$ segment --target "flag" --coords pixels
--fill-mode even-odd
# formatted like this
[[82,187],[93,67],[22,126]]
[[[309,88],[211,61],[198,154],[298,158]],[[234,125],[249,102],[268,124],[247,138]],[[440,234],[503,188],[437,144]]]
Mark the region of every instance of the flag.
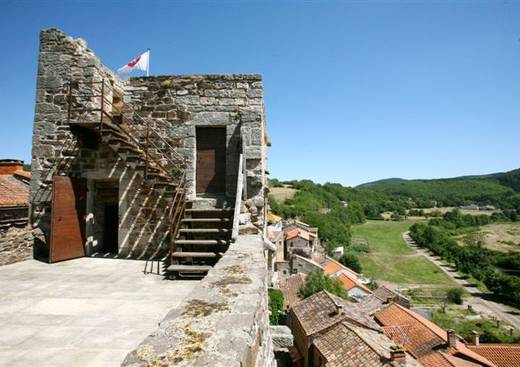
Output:
[[120,73],[124,73],[132,71],[137,69],[146,71],[148,76],[149,68],[149,58],[150,50],[147,50],[146,52],[138,56],[127,64],[117,70],[119,74]]

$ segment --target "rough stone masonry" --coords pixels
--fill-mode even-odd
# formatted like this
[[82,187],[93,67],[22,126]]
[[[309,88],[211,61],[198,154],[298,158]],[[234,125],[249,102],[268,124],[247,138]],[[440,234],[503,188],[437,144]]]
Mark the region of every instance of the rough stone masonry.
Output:
[[[120,79],[104,66],[82,39],[74,39],[57,29],[48,29],[41,32],[37,84],[35,119],[33,135],[31,194],[31,223],[41,229],[48,242],[49,236],[53,174],[60,174],[87,179],[87,213],[94,213],[94,220],[87,222],[85,251],[87,256],[97,252],[103,241],[103,211],[98,206],[101,194],[99,187],[108,181],[116,186],[119,211],[118,236],[118,257],[147,258],[158,252],[164,244],[167,228],[163,223],[165,217],[154,217],[149,220],[143,210],[152,200],[156,208],[165,208],[168,202],[159,194],[148,189],[141,176],[127,166],[124,161],[106,146],[92,147],[82,145],[71,131],[68,122],[68,85],[77,85],[80,92],[88,83],[105,81],[109,87],[105,89],[109,113],[124,105],[123,111],[135,111],[152,123],[154,128],[187,163],[186,171],[189,196],[195,196],[196,150],[196,127],[220,127],[226,130],[226,194],[231,201],[235,194],[239,154],[244,153],[247,179],[246,189],[247,197],[242,208],[248,220],[260,231],[264,231],[266,206],[267,138],[265,124],[262,77],[254,74],[198,75],[179,75]],[[75,105],[95,106],[100,100],[77,96],[74,101]],[[99,121],[100,116],[91,113],[72,117],[79,119]],[[91,87],[91,92],[99,92],[100,85]],[[42,249],[34,249],[38,253],[45,253],[45,243]]]

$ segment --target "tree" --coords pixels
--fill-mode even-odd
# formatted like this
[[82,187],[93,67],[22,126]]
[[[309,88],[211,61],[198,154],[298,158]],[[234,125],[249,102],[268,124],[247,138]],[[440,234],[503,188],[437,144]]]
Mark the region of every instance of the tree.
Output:
[[460,304],[459,305],[463,303],[463,299],[462,298],[463,292],[462,288],[451,288],[446,292],[447,301],[451,303],[458,304]]
[[358,258],[354,253],[350,252],[346,252],[340,257],[339,262],[349,268],[355,271],[356,272],[361,273],[362,271],[362,267],[360,262]]
[[269,299],[270,321],[270,325],[278,325],[283,324],[283,302],[284,304],[283,293],[278,289],[269,289],[268,292]]
[[304,285],[300,291],[304,298],[308,297],[323,290],[325,290],[338,296],[342,298],[347,299],[348,295],[347,291],[343,289],[342,283],[338,279],[333,279],[325,275],[320,271],[312,271],[307,277]]

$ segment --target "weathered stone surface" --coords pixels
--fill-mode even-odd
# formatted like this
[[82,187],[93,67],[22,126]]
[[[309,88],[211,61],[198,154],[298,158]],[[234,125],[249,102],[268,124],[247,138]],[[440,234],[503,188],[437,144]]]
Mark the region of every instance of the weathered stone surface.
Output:
[[224,256],[187,298],[181,306],[171,311],[161,323],[159,329],[147,338],[124,359],[123,366],[152,366],[157,365],[180,366],[213,366],[218,367],[261,366],[273,366],[273,352],[269,327],[267,292],[268,273],[262,238],[258,235],[242,236],[231,246]]
[[33,236],[31,228],[20,228],[12,227],[6,231],[0,232],[0,266],[27,260],[32,258],[32,252]]
[[270,327],[272,338],[273,344],[275,350],[279,349],[286,348],[293,346],[294,340],[292,333],[289,327],[284,325],[274,325]]

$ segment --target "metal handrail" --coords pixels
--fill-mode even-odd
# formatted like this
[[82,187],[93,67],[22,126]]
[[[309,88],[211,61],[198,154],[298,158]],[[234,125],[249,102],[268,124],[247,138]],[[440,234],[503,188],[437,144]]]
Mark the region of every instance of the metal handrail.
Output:
[[[94,122],[99,123],[99,132],[102,133],[103,125],[107,125],[117,126],[119,131],[124,134],[144,152],[145,168],[145,177],[147,177],[152,161],[154,167],[166,175],[170,180],[176,184],[176,189],[174,197],[168,210],[168,226],[170,241],[169,251],[170,259],[175,249],[175,239],[177,236],[184,213],[186,205],[186,173],[184,169],[186,166],[186,159],[176,151],[152,126],[151,122],[139,115],[133,106],[126,105],[125,107],[130,109],[125,112],[123,107],[123,115],[130,115],[130,120],[122,126],[115,123],[112,115],[105,110],[105,101],[110,106],[113,104],[105,98],[105,80],[98,82],[91,82],[90,84],[101,84],[101,93],[100,108],[84,109],[87,111],[100,112],[100,120]],[[73,94],[73,83],[69,83],[69,94],[68,121],[70,122],[72,113],[79,110],[72,108],[72,98],[78,96],[79,98],[82,94]],[[179,177],[175,176],[172,169],[181,169],[183,174]],[[175,154],[175,158],[169,157],[165,154],[161,152],[167,149],[170,153]],[[134,121],[141,121],[141,128],[137,128]],[[158,138],[160,142],[158,145],[151,136]],[[83,97],[100,98],[87,94]],[[75,83],[78,88],[80,84],[88,84],[90,83]],[[144,132],[144,145],[141,140]],[[162,163],[166,161],[166,166],[170,166],[171,170]],[[107,116],[107,120],[103,121],[103,116]],[[146,128],[142,128],[143,122]]]
[[238,236],[239,232],[239,218],[242,200],[243,191],[244,183],[244,175],[243,171],[244,165],[244,161],[243,154],[240,154],[239,159],[239,164],[237,180],[234,211],[232,233],[232,240],[235,241]]
[[169,218],[169,241],[170,239],[169,254],[170,262],[172,262],[173,253],[176,251],[176,247],[175,240],[177,237],[180,228],[180,224],[183,217],[186,205],[186,176],[185,172],[184,172],[179,183],[179,185],[173,200],[170,206],[168,218]]

